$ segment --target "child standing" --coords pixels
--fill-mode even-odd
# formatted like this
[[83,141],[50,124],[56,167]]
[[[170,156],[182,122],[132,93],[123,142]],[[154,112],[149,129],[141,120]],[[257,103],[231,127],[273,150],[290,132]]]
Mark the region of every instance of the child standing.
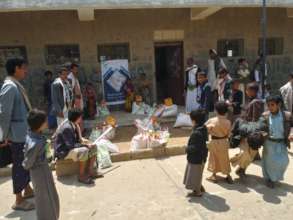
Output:
[[216,117],[210,119],[206,122],[206,126],[210,135],[211,135],[211,140],[209,144],[208,143],[208,148],[210,153],[209,157],[208,170],[212,172],[212,176],[206,179],[215,183],[217,182],[217,178],[216,174],[220,172],[226,175],[226,182],[232,185],[233,181],[230,175],[231,169],[229,159],[229,152],[228,154],[229,147],[229,143],[228,139],[231,129],[231,123],[225,116],[228,111],[228,106],[225,102],[221,102],[216,103],[215,108],[217,113]]
[[269,111],[265,112],[259,121],[264,125],[265,131],[268,135],[264,144],[263,151],[262,169],[264,178],[265,178],[267,186],[271,188],[274,188],[277,181],[283,180],[283,177],[289,163],[288,152],[287,147],[290,148],[290,141],[292,138],[291,128],[293,127],[293,123],[292,116],[290,112],[286,112],[281,110],[282,100],[280,96],[269,96],[266,100],[267,106]]
[[59,217],[59,199],[51,171],[48,164],[46,157],[46,138],[42,134],[43,130],[47,128],[47,118],[46,114],[42,111],[36,110],[32,110],[29,114],[28,118],[28,122],[30,129],[28,136],[27,134],[26,142],[24,150],[24,156],[23,167],[27,170],[29,170],[34,189],[37,217],[38,220],[57,220]]
[[206,127],[204,124],[205,120],[205,111],[200,109],[191,112],[190,117],[192,121],[194,126],[193,131],[188,142],[188,145],[186,150],[187,154],[187,159],[188,163],[186,169],[184,179],[184,184],[186,188],[193,191],[193,192],[187,195],[190,196],[201,197],[205,190],[202,184],[202,178],[204,166],[206,161],[208,152],[206,142],[208,139],[208,135]]
[[228,104],[232,107],[232,111],[231,122],[234,122],[241,114],[243,102],[243,92],[239,89],[240,85],[240,81],[236,79],[234,79],[233,81],[232,79],[231,86],[232,87],[231,91],[230,100],[229,98]]
[[208,119],[208,115],[211,110],[212,112],[213,102],[213,97],[211,89],[211,87],[208,81],[207,74],[203,71],[199,71],[197,74],[197,84],[198,82],[197,89],[199,89],[201,91],[197,93],[197,102],[200,103],[200,108],[206,110],[206,120]]

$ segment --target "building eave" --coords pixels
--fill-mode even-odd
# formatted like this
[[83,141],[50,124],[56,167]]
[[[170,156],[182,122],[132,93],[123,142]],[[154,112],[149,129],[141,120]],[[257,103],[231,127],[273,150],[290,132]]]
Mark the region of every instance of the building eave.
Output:
[[[0,0],[0,11],[27,11],[50,10],[75,10],[81,8],[106,9],[129,9],[152,8],[183,8],[206,7],[260,7],[262,0],[151,0],[86,0]],[[270,7],[293,7],[293,0],[269,0],[267,4]]]

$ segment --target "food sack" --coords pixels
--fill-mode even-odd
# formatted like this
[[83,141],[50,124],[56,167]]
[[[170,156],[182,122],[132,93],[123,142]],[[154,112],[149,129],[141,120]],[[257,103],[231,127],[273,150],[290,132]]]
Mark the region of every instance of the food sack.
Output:
[[175,128],[182,127],[191,127],[193,126],[190,116],[188,114],[180,113],[177,118],[175,123],[173,127]]
[[162,117],[173,117],[177,115],[178,111],[178,106],[176,105],[173,105],[169,106],[165,106],[164,110],[161,116]]

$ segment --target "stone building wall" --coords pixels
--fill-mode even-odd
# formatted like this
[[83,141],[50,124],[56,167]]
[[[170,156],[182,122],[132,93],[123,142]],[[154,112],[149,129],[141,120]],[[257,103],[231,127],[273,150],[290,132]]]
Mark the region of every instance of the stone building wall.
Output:
[[[189,57],[193,57],[201,67],[206,68],[209,48],[216,48],[218,39],[244,38],[244,55],[252,64],[256,58],[258,47],[258,40],[260,36],[260,8],[226,8],[203,20],[191,21],[190,16],[190,9],[148,9],[126,10],[95,10],[95,20],[86,22],[78,21],[77,11],[50,11],[28,12],[0,13],[0,46],[11,45],[25,45],[27,51],[30,73],[25,83],[34,104],[40,106],[42,102],[41,98],[43,75],[45,69],[55,70],[55,66],[48,66],[45,62],[45,45],[52,44],[79,44],[81,64],[81,82],[96,81],[100,67],[97,56],[97,45],[107,43],[130,43],[130,70],[134,77],[143,69],[154,83],[153,94],[155,95],[154,43],[158,41],[182,41],[184,46],[184,64]],[[268,13],[268,37],[284,37],[284,54],[277,56],[269,56],[270,77],[275,88],[285,82],[288,74],[293,65],[293,39],[292,35],[293,19],[287,18],[286,9],[276,8],[269,8]],[[232,71],[238,58],[226,59],[226,63]],[[157,30],[167,33],[161,39],[154,35]],[[0,68],[0,79],[5,77],[5,70]],[[172,33],[181,32],[180,37]]]

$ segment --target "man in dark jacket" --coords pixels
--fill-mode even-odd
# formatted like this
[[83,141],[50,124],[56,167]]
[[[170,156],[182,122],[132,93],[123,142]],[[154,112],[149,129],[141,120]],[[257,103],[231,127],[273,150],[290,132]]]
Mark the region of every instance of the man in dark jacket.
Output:
[[94,166],[96,162],[97,150],[96,145],[83,138],[80,131],[79,124],[82,117],[82,111],[78,109],[70,109],[68,115],[68,120],[65,120],[62,124],[57,130],[53,137],[54,141],[55,155],[58,159],[70,159],[79,162],[79,176],[78,178],[79,182],[86,184],[92,184],[94,179],[95,179],[101,176],[96,173]]
[[[249,99],[249,101],[245,108],[244,112],[242,116],[243,119],[248,122],[257,122],[261,116],[264,110],[264,105],[263,101],[257,98],[258,91],[259,87],[257,83],[249,83],[246,90],[247,96]],[[259,153],[258,150],[251,149],[248,144],[246,138],[241,140],[240,147],[242,151],[242,152],[236,155],[235,157],[231,158],[231,162],[233,166],[237,166],[238,165],[239,167],[235,173],[241,177],[245,177],[245,171],[250,164],[256,159],[260,159]]]
[[197,85],[197,89],[201,90],[200,91],[197,95],[197,101],[200,105],[200,108],[205,110],[206,112],[206,121],[207,121],[209,116],[209,112],[213,111],[213,95],[211,89],[211,87],[208,81],[207,75],[208,74],[203,71],[201,71],[197,73],[197,81],[199,85]]

